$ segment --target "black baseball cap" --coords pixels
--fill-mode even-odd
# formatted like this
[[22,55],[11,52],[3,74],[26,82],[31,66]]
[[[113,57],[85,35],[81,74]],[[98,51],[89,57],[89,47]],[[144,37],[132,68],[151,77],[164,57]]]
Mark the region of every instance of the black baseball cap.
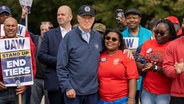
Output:
[[90,16],[94,17],[95,15],[95,10],[92,6],[88,5],[83,5],[79,8],[78,13],[78,15],[83,16]]
[[125,17],[130,14],[136,14],[140,16],[141,18],[141,14],[140,11],[134,8],[129,10],[125,13]]

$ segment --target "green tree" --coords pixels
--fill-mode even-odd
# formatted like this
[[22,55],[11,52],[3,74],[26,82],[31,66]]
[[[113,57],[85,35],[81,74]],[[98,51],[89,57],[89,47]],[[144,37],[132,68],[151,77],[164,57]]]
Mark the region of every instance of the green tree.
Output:
[[151,20],[153,18],[157,18],[159,17],[164,18],[170,15],[172,15],[177,16],[180,20],[183,18],[184,12],[184,5],[183,7],[184,0],[107,0],[102,2],[101,0],[95,0],[93,4],[97,11],[97,13],[96,20],[106,24],[109,27],[115,27],[120,26],[114,21],[115,19],[115,9],[120,8],[122,8],[124,11],[125,13],[128,9],[133,8],[137,8],[142,14],[142,20],[141,24],[144,26],[147,20]]
[[[43,21],[51,21],[54,25],[55,27],[58,26],[56,16],[58,7],[65,4],[70,6],[72,8],[73,12],[73,19],[72,24],[78,23],[77,22],[76,17],[78,9],[81,5],[85,4],[89,4],[93,6],[96,10],[96,22],[100,22],[104,23],[108,27],[121,27],[121,24],[117,24],[115,20],[115,15],[116,17],[115,10],[118,8],[122,8],[124,12],[131,8],[135,8],[139,9],[142,14],[142,18],[141,25],[143,25],[144,26],[147,20],[150,20],[155,17],[160,17],[164,18],[170,15],[172,15],[176,16],[181,20],[182,20],[184,13],[184,8],[183,3],[184,5],[184,0],[33,0],[31,14],[28,15],[29,22],[29,30],[34,33],[39,34],[39,30],[40,22]],[[10,7],[12,11],[12,16],[19,20],[21,15],[21,8],[18,0],[0,0],[0,5],[6,5]]]

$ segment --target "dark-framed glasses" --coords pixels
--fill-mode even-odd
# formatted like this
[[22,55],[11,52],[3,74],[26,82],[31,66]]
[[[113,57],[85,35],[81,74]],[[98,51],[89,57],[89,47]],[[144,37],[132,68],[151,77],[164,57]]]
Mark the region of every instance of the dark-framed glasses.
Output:
[[113,40],[111,41],[116,42],[118,39],[114,37],[107,36],[106,35],[105,40]]
[[160,36],[164,36],[166,32],[167,32],[169,31],[162,32],[164,31],[159,32],[158,30],[154,30],[154,32],[156,35],[160,34]]

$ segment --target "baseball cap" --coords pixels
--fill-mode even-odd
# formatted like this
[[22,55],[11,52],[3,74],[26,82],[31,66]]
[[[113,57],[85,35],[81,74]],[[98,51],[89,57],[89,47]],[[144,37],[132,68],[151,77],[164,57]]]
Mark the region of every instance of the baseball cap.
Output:
[[93,27],[94,30],[99,31],[105,33],[106,29],[106,26],[104,24],[100,23],[95,23]]
[[136,14],[140,16],[141,16],[141,15],[140,11],[134,8],[129,10],[125,13],[125,17],[129,14]]
[[168,16],[167,19],[169,20],[174,24],[180,24],[178,18],[174,16]]
[[0,14],[4,12],[8,12],[7,13],[11,14],[11,11],[9,7],[5,6],[0,6]]
[[89,5],[83,5],[79,8],[78,13],[78,15],[83,16],[88,16],[86,15],[94,17],[95,15],[95,11],[93,7]]

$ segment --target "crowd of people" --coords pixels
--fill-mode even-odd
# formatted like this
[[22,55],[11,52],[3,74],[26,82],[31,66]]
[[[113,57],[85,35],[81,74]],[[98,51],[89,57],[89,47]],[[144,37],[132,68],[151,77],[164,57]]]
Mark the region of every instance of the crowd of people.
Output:
[[[40,104],[43,97],[45,97],[44,104],[184,104],[184,62],[184,53],[182,49],[184,48],[184,39],[182,30],[184,30],[184,18],[181,24],[176,16],[170,16],[163,18],[153,18],[149,25],[151,25],[149,29],[140,25],[142,15],[140,11],[134,8],[126,11],[123,18],[122,16],[117,22],[123,24],[123,29],[119,29],[117,28],[111,29],[101,23],[95,23],[95,9],[90,5],[83,5],[79,7],[77,15],[77,24],[73,27],[71,23],[73,18],[71,6],[61,5],[57,11],[57,18],[58,26],[54,28],[53,24],[49,21],[44,21],[40,23],[40,35],[36,35],[28,30],[24,33],[26,33],[25,37],[30,37],[31,56],[34,81],[33,85],[27,86],[18,86],[8,87],[3,83],[2,68],[0,66],[0,104],[18,104],[18,95],[22,93],[22,104]],[[12,16],[10,8],[6,6],[0,6],[0,24],[5,26],[0,26],[0,30],[3,29],[5,34],[0,34],[0,39],[13,38],[17,38],[18,24],[17,20]],[[28,9],[23,6],[20,20],[20,24],[25,25],[25,17],[28,13]]]

